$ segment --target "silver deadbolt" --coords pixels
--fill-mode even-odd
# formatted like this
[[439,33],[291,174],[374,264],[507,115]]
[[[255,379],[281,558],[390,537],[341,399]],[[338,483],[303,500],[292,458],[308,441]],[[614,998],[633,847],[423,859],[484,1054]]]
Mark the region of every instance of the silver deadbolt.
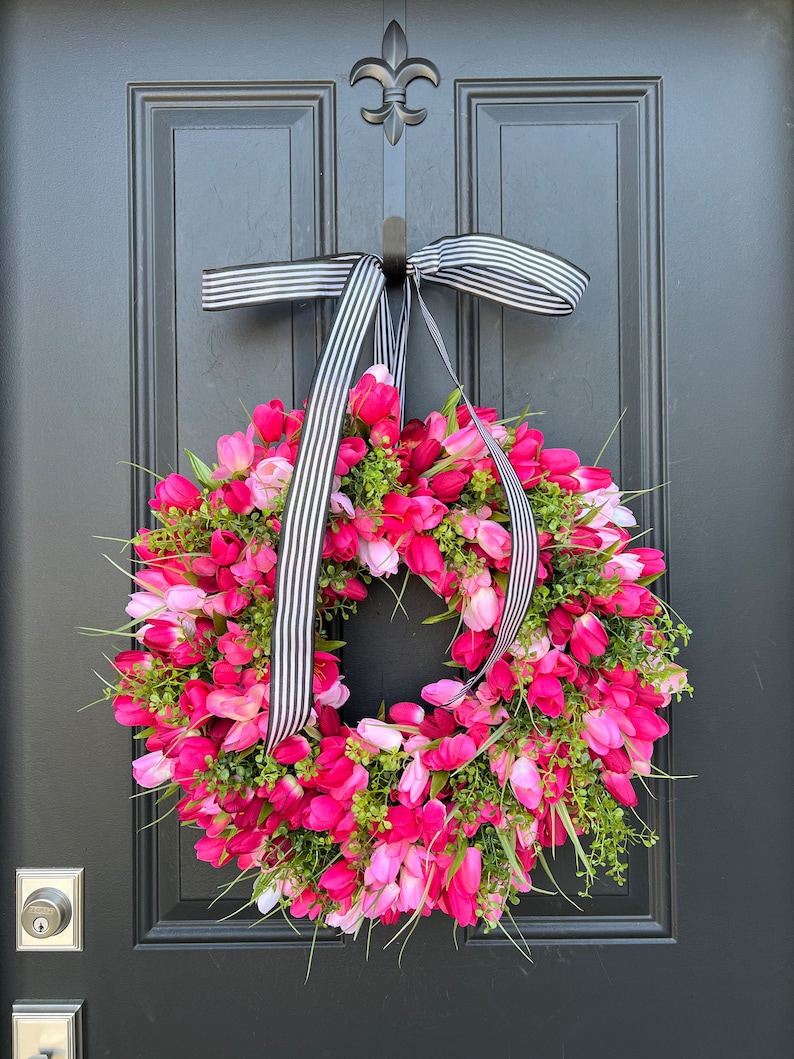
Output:
[[48,938],[58,934],[67,927],[72,917],[72,908],[70,900],[64,892],[53,887],[38,888],[28,896],[22,908],[21,919],[23,928],[31,937]]

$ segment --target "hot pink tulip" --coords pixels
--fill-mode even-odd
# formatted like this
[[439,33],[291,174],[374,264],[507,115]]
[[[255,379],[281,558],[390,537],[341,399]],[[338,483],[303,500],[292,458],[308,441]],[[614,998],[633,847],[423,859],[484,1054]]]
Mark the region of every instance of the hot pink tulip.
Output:
[[216,563],[222,566],[229,566],[237,561],[244,547],[243,541],[230,531],[217,529],[213,532],[210,543],[211,556]]
[[389,710],[389,720],[394,724],[401,726],[405,726],[418,727],[422,722],[424,718],[424,711],[418,704],[411,702],[400,702],[392,705]]
[[268,445],[281,440],[284,432],[285,421],[284,406],[281,400],[275,399],[261,405],[256,406],[252,415],[253,424],[262,441]]
[[430,481],[430,486],[436,498],[445,504],[452,503],[458,500],[464,488],[468,483],[469,476],[460,471],[453,470],[440,472],[434,475]]
[[584,665],[589,665],[593,658],[602,656],[606,650],[609,640],[607,632],[599,618],[593,612],[588,612],[577,618],[573,624],[570,639],[570,650],[574,657]]
[[604,488],[607,488],[613,484],[611,471],[605,468],[588,466],[580,466],[571,472],[572,476],[576,479],[579,484],[579,488],[576,492],[588,492]]
[[466,851],[463,861],[448,884],[444,897],[450,913],[457,921],[460,926],[470,926],[476,923],[477,902],[476,897],[481,882],[482,856],[481,851],[470,845]]
[[424,766],[434,771],[451,771],[473,759],[477,752],[477,745],[469,735],[462,733],[455,736],[442,738],[438,747],[423,754],[422,758]]
[[318,831],[330,831],[344,814],[344,808],[337,800],[328,795],[318,795],[312,798],[304,818],[304,826],[311,830]]
[[433,537],[421,535],[414,538],[405,553],[405,561],[410,570],[417,575],[424,576],[434,581],[444,575],[445,569],[445,562],[437,541]]
[[112,698],[116,721],[124,726],[133,727],[141,725],[146,726],[151,722],[151,715],[144,702],[136,699],[129,695],[117,695]]
[[251,492],[246,483],[237,478],[222,485],[220,491],[223,501],[230,510],[238,514],[249,514],[255,506]]
[[602,770],[601,775],[602,782],[611,795],[621,804],[629,807],[637,804],[638,800],[637,794],[632,785],[628,774]]
[[149,506],[156,510],[165,510],[172,508],[186,512],[196,510],[202,503],[202,493],[192,482],[178,474],[170,474],[162,481],[157,483],[155,487],[155,500],[149,500]]
[[304,789],[295,776],[287,775],[280,778],[273,787],[268,796],[269,801],[273,804],[275,811],[282,817],[289,817],[304,797]]
[[304,736],[294,734],[281,742],[272,750],[272,756],[279,764],[294,764],[307,758],[311,751],[310,744]]
[[451,654],[454,661],[464,666],[472,672],[476,671],[488,655],[494,643],[494,638],[483,630],[477,631],[468,629],[453,642]]
[[337,861],[323,872],[319,880],[319,885],[326,890],[333,900],[340,901],[352,896],[358,885],[356,868],[345,861]]
[[392,379],[388,372],[379,372],[377,366],[368,370],[350,392],[348,411],[355,418],[369,427],[387,417],[396,419],[400,412],[399,393],[391,383]]

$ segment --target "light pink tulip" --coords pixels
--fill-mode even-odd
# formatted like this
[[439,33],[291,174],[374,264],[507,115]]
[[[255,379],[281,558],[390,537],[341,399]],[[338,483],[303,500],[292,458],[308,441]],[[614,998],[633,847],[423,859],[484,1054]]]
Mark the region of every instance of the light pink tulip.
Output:
[[464,597],[461,612],[462,620],[467,627],[475,631],[485,631],[493,628],[501,614],[501,606],[499,598],[493,587],[486,586],[476,589],[472,595]]
[[224,435],[219,438],[217,443],[218,461],[218,469],[212,474],[212,478],[218,480],[228,479],[239,473],[248,471],[254,459],[254,425],[250,424],[245,434],[236,431],[233,435]]
[[256,684],[242,694],[233,694],[231,689],[224,689],[211,692],[207,697],[206,705],[209,712],[216,716],[232,719],[236,721],[246,721],[253,720],[262,708],[265,688],[263,684]]
[[430,778],[430,772],[423,765],[418,754],[414,754],[409,765],[404,769],[398,785],[398,798],[402,804],[411,808],[415,808],[420,805],[425,795]]
[[162,751],[155,751],[140,757],[133,761],[132,769],[135,780],[141,786],[147,788],[155,788],[166,782],[170,782],[172,778],[172,762],[164,757]]
[[606,753],[609,749],[623,746],[623,734],[608,710],[599,709],[588,711],[584,716],[583,721],[585,726],[581,736],[596,754]]
[[398,729],[387,723],[376,719],[364,719],[357,726],[357,731],[363,739],[374,746],[387,751],[399,749],[402,745],[403,737]]
[[191,585],[176,585],[166,590],[164,597],[168,609],[173,613],[177,614],[187,612],[201,612],[207,595],[203,590]]
[[519,757],[514,762],[510,771],[510,784],[519,802],[527,808],[534,809],[539,805],[542,798],[541,781],[536,764],[531,760],[525,757]]
[[284,490],[291,477],[293,470],[293,466],[285,457],[272,456],[258,462],[246,482],[257,508],[264,510],[271,509],[274,501]]
[[135,620],[148,619],[162,613],[167,609],[163,597],[157,594],[146,592],[135,592],[130,595],[130,602],[125,609],[126,613]]
[[360,538],[358,554],[362,564],[368,568],[370,573],[376,577],[387,576],[396,572],[399,566],[400,560],[399,554],[394,546],[384,539],[368,541]]
[[511,534],[502,526],[490,520],[481,520],[477,528],[476,535],[476,541],[486,554],[495,559],[505,559],[511,554]]

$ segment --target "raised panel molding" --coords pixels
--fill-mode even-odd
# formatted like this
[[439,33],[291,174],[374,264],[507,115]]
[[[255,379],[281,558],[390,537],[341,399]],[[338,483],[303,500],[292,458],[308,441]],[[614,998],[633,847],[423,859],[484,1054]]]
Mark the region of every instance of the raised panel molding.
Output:
[[[521,409],[504,407],[508,391],[521,393],[521,379],[544,408],[557,402],[576,432],[594,431],[591,420],[614,421],[624,412],[608,461],[625,491],[646,489],[667,482],[667,416],[665,356],[662,161],[662,87],[660,77],[629,79],[538,79],[456,82],[458,231],[490,231],[540,246],[570,258],[591,275],[591,284],[574,316],[558,321],[516,313],[476,299],[459,300],[460,369],[469,393],[484,404],[500,404],[505,415]],[[508,935],[537,943],[672,941],[675,930],[673,824],[669,785],[653,782],[653,798],[641,798],[640,813],[660,839],[652,849],[632,848],[626,888],[603,887],[590,899],[579,899],[580,912],[561,897],[531,895],[521,902]],[[635,507],[641,526],[654,528],[646,540],[663,549],[669,537],[666,491],[658,488],[637,499]],[[470,944],[510,944],[503,934],[469,930]],[[572,864],[563,859],[559,878],[568,895],[577,892]],[[670,773],[669,737],[655,759],[661,769]],[[543,871],[534,872],[537,885],[544,887]],[[554,436],[553,444],[577,445]]]
[[[224,331],[226,314],[200,314],[200,269],[250,261],[322,256],[335,252],[335,88],[333,82],[258,83],[132,84],[128,94],[132,275],[131,295],[133,400],[133,463],[164,474],[179,467],[180,423],[201,393],[199,384],[214,365],[216,348],[249,341],[271,375],[280,369],[284,386],[298,394],[306,391],[322,341],[326,310],[321,306],[287,306],[273,312],[270,342],[288,350],[277,365],[254,309],[249,324]],[[340,944],[333,930],[315,932],[314,925],[288,924],[280,917],[257,923],[255,915],[225,920],[244,903],[244,887],[210,907],[207,894],[236,875],[196,864],[188,833],[178,827],[174,814],[155,827],[159,812],[152,795],[134,798],[136,915],[135,936],[137,946],[200,946]],[[247,147],[251,161],[247,177],[255,194],[247,212],[236,202],[224,215],[223,188],[215,186],[214,173],[228,171],[240,194],[235,153]],[[151,481],[147,474],[134,470],[132,528],[147,523]],[[263,171],[269,179],[266,188],[254,186]],[[270,206],[272,217],[263,219],[263,203]],[[226,218],[231,226],[227,240],[223,228]],[[224,252],[240,258],[223,261]],[[235,357],[236,371],[245,357]]]

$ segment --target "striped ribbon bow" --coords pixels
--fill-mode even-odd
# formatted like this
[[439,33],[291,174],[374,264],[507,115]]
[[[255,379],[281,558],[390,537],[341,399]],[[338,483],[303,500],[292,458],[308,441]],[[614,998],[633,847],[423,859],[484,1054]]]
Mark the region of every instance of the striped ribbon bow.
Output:
[[271,640],[269,721],[265,746],[267,751],[306,725],[312,709],[316,600],[322,549],[335,467],[353,373],[370,324],[375,319],[375,362],[387,365],[403,398],[406,344],[413,288],[433,340],[496,466],[507,502],[512,534],[511,560],[500,629],[489,657],[464,688],[471,688],[512,645],[525,617],[535,584],[538,561],[538,539],[530,503],[509,459],[476,414],[455,373],[441,335],[421,295],[421,281],[436,283],[517,309],[547,315],[568,315],[574,310],[590,279],[582,270],[556,255],[493,235],[476,234],[442,238],[411,255],[407,262],[402,308],[395,334],[386,295],[382,259],[362,254],[206,270],[203,274],[202,307],[206,310],[223,310],[283,300],[339,297],[339,303],[313,377],[295,463],[281,523]]

